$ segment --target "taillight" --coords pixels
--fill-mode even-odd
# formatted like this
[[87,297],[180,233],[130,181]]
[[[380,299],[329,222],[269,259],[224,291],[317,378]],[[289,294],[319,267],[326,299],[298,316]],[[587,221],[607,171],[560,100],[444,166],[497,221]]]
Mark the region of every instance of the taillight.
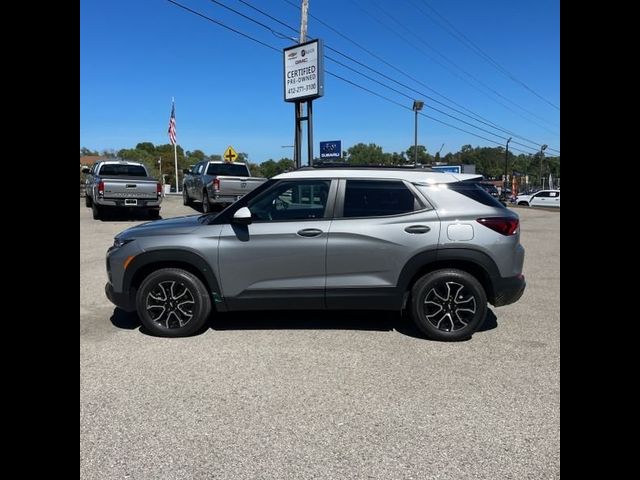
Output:
[[213,186],[214,190],[219,190],[220,188],[220,181],[217,177],[213,182]]
[[503,235],[507,236],[516,234],[519,226],[519,219],[510,217],[491,217],[487,218],[478,218],[477,221],[483,225]]
[[161,195],[162,191],[162,185],[161,183],[157,183],[157,194],[160,195]]
[[104,181],[100,181],[98,184],[98,188],[97,186],[98,192],[100,194],[104,194]]

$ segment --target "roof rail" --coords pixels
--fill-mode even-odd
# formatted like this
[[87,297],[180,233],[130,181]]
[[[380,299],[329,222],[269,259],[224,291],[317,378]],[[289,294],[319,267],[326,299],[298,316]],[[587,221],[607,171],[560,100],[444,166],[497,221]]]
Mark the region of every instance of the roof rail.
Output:
[[423,165],[405,164],[388,165],[386,164],[356,164],[337,162],[324,162],[322,163],[318,163],[311,166],[307,166],[299,168],[298,171],[313,170],[322,168],[339,169],[376,169],[399,170],[409,170],[434,171],[430,168]]

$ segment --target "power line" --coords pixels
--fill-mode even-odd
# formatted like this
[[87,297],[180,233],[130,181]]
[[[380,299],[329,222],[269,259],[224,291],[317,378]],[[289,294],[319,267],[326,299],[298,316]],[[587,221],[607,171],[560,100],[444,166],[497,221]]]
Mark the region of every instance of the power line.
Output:
[[[332,48],[325,44],[325,48],[332,50],[350,60],[408,89],[426,97],[446,107],[470,118],[476,117],[475,121],[482,121],[480,119],[490,123],[495,128],[516,137],[539,146],[543,143],[536,142],[516,134],[500,126],[494,122],[480,115],[437,91],[411,75],[407,72],[395,66],[359,43],[345,35],[313,14],[309,13],[310,16],[319,23],[365,52],[399,73],[428,89],[430,91],[473,115],[473,117],[463,113],[429,96],[395,80],[367,66],[347,55]],[[273,17],[250,5],[245,0],[238,0],[271,18]],[[300,7],[289,0],[282,0],[299,11]],[[274,19],[279,23],[294,31],[298,31],[294,28],[279,20]],[[520,116],[519,112],[514,111],[514,110],[498,101],[501,105]],[[537,125],[555,135],[557,133],[550,130],[534,121]],[[383,24],[378,18],[372,17],[377,21]]]
[[484,59],[499,71],[512,80],[525,88],[537,97],[559,111],[560,107],[555,104],[536,92],[523,81],[518,78],[499,63],[462,32],[459,30],[448,20],[425,0],[421,0],[425,5],[447,25],[447,28],[443,27],[441,23],[436,21],[432,16],[423,10],[411,0],[407,0],[416,7],[416,9],[431,19],[442,28],[468,48]]
[[[233,8],[228,6],[217,0],[209,0],[212,2],[268,30],[273,34],[281,38],[289,38],[294,41],[295,39],[288,37],[284,34],[273,29],[267,25]],[[502,137],[481,127],[479,127],[468,122],[429,105],[427,107],[458,121],[484,132],[506,140],[506,137]],[[363,76],[368,79],[373,81],[384,87],[388,88],[412,100],[413,98],[356,70],[336,60],[329,56],[325,56],[329,59]],[[294,31],[296,30],[285,23],[280,21],[274,17],[243,0],[238,0],[242,3],[251,8]],[[373,71],[386,78],[395,82],[394,79],[374,70],[352,58],[328,46],[325,47]],[[533,148],[517,142],[513,142],[527,148]],[[410,88],[404,85],[406,88]]]
[[257,39],[226,25],[219,21],[209,17],[194,10],[173,0],[166,0],[171,3],[183,9],[203,18],[216,24],[235,33],[280,53],[282,51],[274,47]]
[[[198,12],[173,0],[166,0],[169,2],[187,11],[196,15],[252,41],[270,49],[280,54],[282,50],[277,48],[227,25],[220,21]],[[363,90],[407,110],[412,111],[411,108],[396,101],[367,88],[357,84],[341,76],[327,70],[325,70],[325,73]],[[501,146],[501,143],[469,131],[421,112],[417,112],[421,115],[442,124],[495,144]],[[526,154],[530,153],[512,147],[512,150]]]
[[[454,62],[434,47],[428,43],[419,35],[407,27],[376,3],[373,4],[388,17],[402,28],[415,36],[419,42],[423,44],[433,51],[439,56],[476,82],[494,95],[503,99],[530,115],[552,126],[556,127],[556,125],[543,118],[500,93]],[[511,108],[500,101],[492,97],[486,92],[466,79],[462,77],[421,49],[416,46],[415,42],[411,41],[403,34],[392,28],[386,23],[380,20],[353,0],[350,1],[372,18],[398,36],[409,45],[472,87],[500,105],[523,118],[554,134],[557,134],[534,120],[526,117]]]
[[[414,97],[408,95],[363,73],[325,54],[326,58],[368,79],[409,99],[413,101]],[[492,132],[472,124],[441,110],[426,104],[425,107],[430,108],[446,116],[484,132],[507,141],[507,137],[502,137]],[[533,147],[513,141],[512,143],[528,148],[532,149]]]

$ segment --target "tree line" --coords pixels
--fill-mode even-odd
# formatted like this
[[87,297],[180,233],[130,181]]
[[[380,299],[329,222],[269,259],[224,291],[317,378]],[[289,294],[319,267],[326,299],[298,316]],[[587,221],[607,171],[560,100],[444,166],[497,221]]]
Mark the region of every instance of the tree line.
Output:
[[[500,180],[505,171],[505,147],[475,147],[468,144],[462,146],[460,150],[454,153],[448,153],[441,158],[439,152],[434,155],[430,154],[422,144],[417,146],[417,163],[424,165],[429,165],[439,162],[445,162],[450,165],[475,165],[476,172],[491,180]],[[159,178],[161,171],[167,184],[175,184],[174,149],[172,144],[156,145],[150,142],[141,142],[133,148],[116,150],[103,150],[100,154],[83,146],[80,150],[80,155],[99,155],[111,158],[118,158],[140,162],[146,165],[152,176]],[[358,143],[345,150],[341,161],[352,164],[402,165],[413,164],[415,156],[415,149],[413,145],[401,152],[384,152],[382,147],[373,143]],[[523,154],[515,155],[510,151],[508,155],[507,174],[528,175],[532,184],[539,184],[541,175],[546,179],[550,174],[555,178],[560,177],[560,157],[535,154]],[[277,160],[269,159],[260,163],[249,162],[249,154],[240,152],[237,161],[248,163],[252,175],[269,178],[294,169],[294,163],[292,159],[284,157]],[[202,160],[221,161],[221,155],[207,154],[201,150],[186,151],[177,145],[177,153],[180,182],[182,178],[182,170]],[[321,162],[321,158],[314,158],[314,163]]]

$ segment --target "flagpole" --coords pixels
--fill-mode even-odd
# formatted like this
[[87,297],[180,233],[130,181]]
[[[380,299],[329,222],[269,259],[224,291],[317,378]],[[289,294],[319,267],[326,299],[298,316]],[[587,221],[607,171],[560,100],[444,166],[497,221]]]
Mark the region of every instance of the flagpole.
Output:
[[177,144],[174,144],[174,149],[175,169],[175,173],[176,189],[176,193],[179,193],[178,182],[178,172],[177,153]]
[[[178,171],[177,152],[177,140],[176,138],[176,143],[174,143],[174,151],[175,171],[175,178],[176,190],[176,194],[179,193]],[[173,105],[175,104],[175,100],[172,96],[172,101]]]

